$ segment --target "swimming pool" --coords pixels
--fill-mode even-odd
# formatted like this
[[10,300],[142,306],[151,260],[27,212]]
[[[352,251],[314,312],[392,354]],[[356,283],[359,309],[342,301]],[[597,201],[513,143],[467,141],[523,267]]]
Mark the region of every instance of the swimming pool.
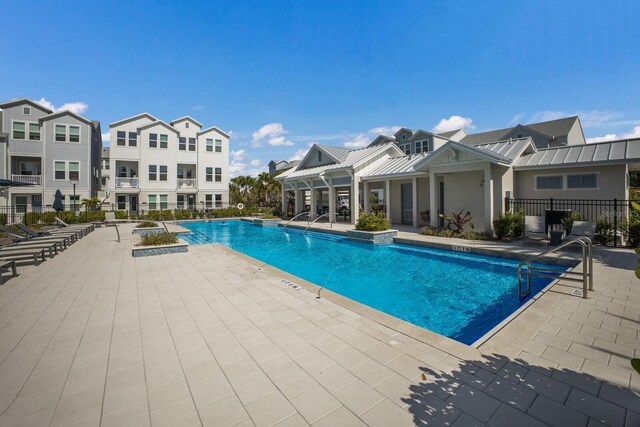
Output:
[[[280,227],[260,227],[248,222],[234,220],[230,221],[192,222],[181,223],[185,228],[210,236],[208,242],[201,234],[182,234],[181,238],[192,244],[217,242],[325,288],[383,312],[467,344],[472,344],[522,305],[516,291],[516,260],[402,244],[374,245],[349,241],[345,237],[329,234],[287,228],[284,233]],[[532,278],[532,297],[549,283],[550,279]]]

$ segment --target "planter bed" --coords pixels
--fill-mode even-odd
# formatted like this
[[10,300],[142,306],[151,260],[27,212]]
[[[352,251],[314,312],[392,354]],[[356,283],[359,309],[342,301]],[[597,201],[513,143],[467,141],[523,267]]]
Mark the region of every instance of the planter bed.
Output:
[[367,231],[353,230],[347,230],[347,238],[350,240],[357,241],[374,244],[388,244],[393,243],[393,239],[397,236],[397,230],[388,230],[372,232]]
[[135,228],[132,230],[132,234],[140,235],[141,236],[163,232],[165,231],[165,227],[142,227],[140,228]]
[[141,257],[161,255],[167,254],[182,253],[188,253],[188,243],[181,241],[179,243],[170,245],[152,246],[134,246],[132,249],[132,257]]
[[267,219],[263,218],[255,218],[252,220],[254,224],[265,227],[275,227],[279,225],[281,221],[281,219],[277,218],[271,218]]

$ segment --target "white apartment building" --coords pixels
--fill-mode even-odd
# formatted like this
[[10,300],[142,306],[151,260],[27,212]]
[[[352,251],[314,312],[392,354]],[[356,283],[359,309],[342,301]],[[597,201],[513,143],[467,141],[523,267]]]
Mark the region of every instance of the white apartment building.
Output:
[[110,124],[110,143],[109,164],[111,177],[109,181],[109,200],[117,210],[142,211],[161,209],[193,209],[200,210],[227,207],[229,202],[229,135],[215,126],[203,129],[203,125],[193,118],[186,116],[167,123],[147,113],[143,113]]

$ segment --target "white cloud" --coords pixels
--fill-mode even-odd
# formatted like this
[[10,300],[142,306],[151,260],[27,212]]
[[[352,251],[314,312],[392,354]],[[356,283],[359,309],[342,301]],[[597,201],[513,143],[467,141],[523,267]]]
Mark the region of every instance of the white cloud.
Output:
[[79,101],[75,102],[67,103],[64,104],[58,108],[55,107],[53,103],[49,101],[44,98],[42,98],[36,102],[55,112],[66,110],[68,110],[76,114],[80,115],[84,113],[88,108],[88,104],[84,102]]
[[391,136],[395,134],[400,128],[401,130],[401,126],[383,126],[381,127],[375,127],[369,130],[368,133],[374,135],[380,135]]
[[345,141],[343,145],[348,148],[359,148],[366,147],[370,142],[370,138],[367,134],[361,133],[360,133],[356,135],[356,136],[349,140]]
[[283,136],[280,136],[269,139],[268,144],[275,147],[280,146],[292,146],[295,144],[294,143],[288,140]]
[[521,120],[525,117],[525,113],[518,113],[513,116],[509,123],[509,126],[512,126],[517,124],[521,122]]
[[236,151],[234,150],[233,149],[230,153],[231,156],[234,161],[238,161],[243,160],[244,157],[246,153],[245,150],[241,149]]
[[261,173],[266,171],[265,167],[255,167],[252,161],[252,167],[247,167],[250,166],[246,163],[237,161],[232,161],[229,165],[229,171],[231,176],[234,177],[245,175],[253,176],[257,176]]
[[441,119],[438,123],[432,130],[435,134],[459,129],[463,128],[472,129],[476,128],[474,127],[472,119],[465,117],[457,115],[453,115],[446,119]]
[[640,138],[640,126],[635,126],[631,131],[626,133],[620,134],[607,134],[604,136],[600,136],[588,138],[586,140],[587,143],[592,143],[608,141],[616,140],[621,139],[627,139]]
[[568,117],[579,116],[583,128],[626,125],[631,124],[640,124],[636,121],[625,121],[619,120],[625,115],[618,112],[602,110],[580,110],[578,111],[539,111],[533,114],[527,122],[532,123],[548,121]]
[[251,167],[252,166],[259,166],[261,164],[261,160],[257,159],[255,159],[250,162]]
[[292,157],[289,158],[289,161],[297,160],[301,160],[305,157],[309,150],[309,148],[302,148],[304,149],[300,149],[295,152]]
[[110,141],[110,132],[105,132],[101,134],[102,138],[103,145],[105,143],[111,142]]
[[203,105],[195,105],[191,107],[193,111],[194,110],[197,111],[201,111],[205,109],[206,107]]
[[290,146],[294,145],[293,142],[287,140],[283,135],[289,133],[284,128],[282,124],[274,122],[265,125],[252,133],[252,147],[260,147],[265,141],[270,145],[275,146]]

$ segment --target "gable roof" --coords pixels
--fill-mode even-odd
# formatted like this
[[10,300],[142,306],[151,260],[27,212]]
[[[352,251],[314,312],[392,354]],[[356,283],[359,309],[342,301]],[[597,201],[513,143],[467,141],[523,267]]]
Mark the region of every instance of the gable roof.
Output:
[[93,125],[93,122],[69,110],[63,110],[58,112],[44,116],[39,119],[42,123],[42,121],[46,121],[57,118],[63,116],[70,116],[88,125]]
[[466,135],[461,141],[465,144],[472,145],[481,144],[506,139],[508,134],[517,127],[522,127],[543,135],[549,138],[567,135],[575,123],[579,120],[578,116],[563,118],[544,122],[534,123],[523,125],[518,125],[511,127],[473,134]]
[[138,131],[145,130],[151,128],[155,126],[161,126],[177,134],[180,132],[165,122],[161,120],[157,120],[148,124],[138,127]]
[[182,117],[181,117],[171,121],[169,124],[172,126],[177,123],[179,123],[183,121],[189,121],[201,127],[203,126],[202,124],[190,116],[184,116]]
[[565,146],[543,149],[522,156],[514,165],[515,169],[546,168],[588,165],[589,166],[600,164],[617,164],[640,163],[640,139],[625,139],[620,140],[569,146]]
[[54,112],[50,109],[30,99],[26,98],[17,98],[0,103],[0,109],[4,109],[23,104],[28,104],[43,111],[47,113],[52,113]]
[[424,153],[412,155],[406,155],[394,158],[390,158],[378,166],[364,174],[363,179],[379,178],[387,176],[410,175],[415,174],[424,175],[424,173],[415,169],[414,166],[422,161],[427,157],[433,154],[433,152],[427,152],[429,153]]
[[434,134],[430,132],[420,129],[416,131],[415,131],[412,136],[408,139],[409,141],[420,140],[420,138],[424,138],[426,136],[434,136]]
[[407,132],[409,133],[409,137],[414,134],[413,130],[410,129],[405,127],[401,127],[399,130],[394,133],[394,136],[396,139],[397,140],[398,135],[403,134],[401,133]]
[[462,130],[463,130],[462,128],[460,129],[458,129],[446,132],[442,132],[435,135],[442,137],[443,138],[449,139],[452,135],[453,136]]
[[197,133],[198,136],[214,131],[229,139],[231,138],[229,134],[226,133],[220,129],[216,126],[212,126],[208,128],[201,131]]
[[376,145],[384,144],[390,142],[394,142],[395,140],[394,138],[389,136],[383,135],[378,135],[368,146],[370,147]]
[[119,126],[127,123],[133,121],[137,120],[141,118],[147,118],[153,121],[157,121],[158,119],[148,113],[144,112],[115,122],[110,123],[109,126],[112,127]]

